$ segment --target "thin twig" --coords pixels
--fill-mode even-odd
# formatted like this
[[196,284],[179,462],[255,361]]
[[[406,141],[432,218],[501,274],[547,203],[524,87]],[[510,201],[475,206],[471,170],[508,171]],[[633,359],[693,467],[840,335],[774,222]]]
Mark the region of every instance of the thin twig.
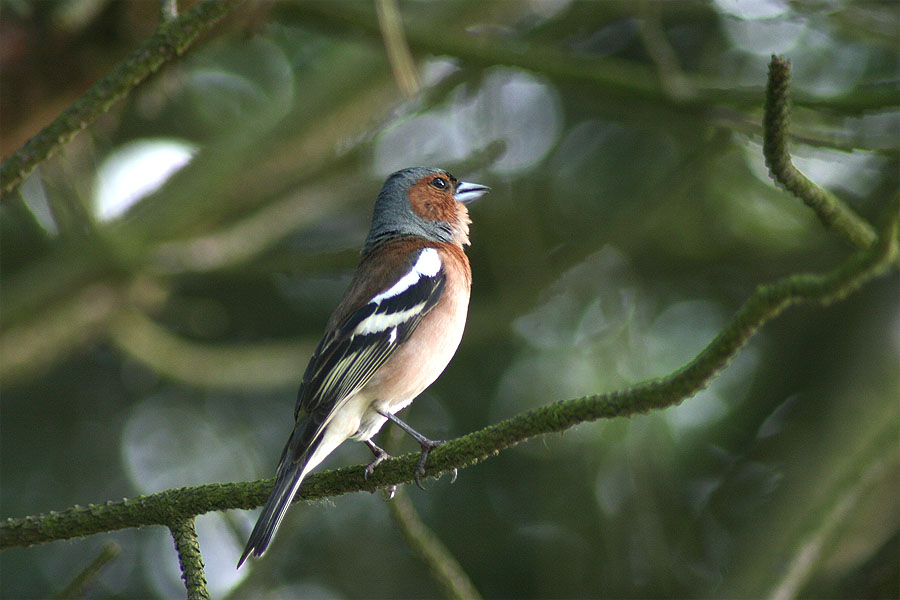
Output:
[[403,537],[419,558],[428,566],[434,577],[441,585],[448,598],[464,600],[477,600],[482,597],[460,564],[433,531],[423,523],[404,489],[400,487],[388,504],[391,515],[399,526]]
[[685,75],[675,52],[665,35],[661,21],[662,3],[642,0],[639,5],[641,19],[639,32],[645,49],[656,67],[660,82],[665,93],[677,101],[694,98],[697,94],[691,82]]
[[790,63],[787,59],[773,55],[770,64],[765,103],[763,152],[771,176],[777,183],[807,204],[827,227],[837,231],[859,248],[866,248],[874,242],[876,237],[873,228],[835,195],[811,181],[794,166],[789,155],[787,134],[790,112]]
[[160,0],[160,22],[165,23],[175,19],[178,17],[178,5],[177,0]]
[[92,560],[90,564],[75,576],[56,596],[59,600],[74,598],[80,595],[88,585],[96,579],[104,568],[120,554],[121,550],[121,546],[115,541],[110,541],[103,545],[98,555]]
[[414,60],[412,56],[404,33],[402,20],[396,0],[375,0],[377,18],[390,64],[396,81],[403,95],[408,98],[418,93],[420,86]]

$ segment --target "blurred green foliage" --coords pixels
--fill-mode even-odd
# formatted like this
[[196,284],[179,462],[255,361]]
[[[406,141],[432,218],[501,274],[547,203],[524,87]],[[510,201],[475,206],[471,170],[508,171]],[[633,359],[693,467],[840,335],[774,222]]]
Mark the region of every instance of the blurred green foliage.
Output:
[[[900,14],[892,2],[786,3],[787,2],[400,2],[400,11],[423,89],[405,99],[396,86],[372,5],[359,2],[251,2],[184,58],[167,66],[38,169],[0,209],[2,244],[2,515],[20,516],[191,484],[270,477],[290,427],[295,388],[309,355],[353,270],[380,182],[395,168],[429,163],[494,188],[472,208],[474,289],[467,336],[448,370],[407,413],[407,420],[433,437],[454,437],[544,403],[618,388],[671,370],[693,357],[758,284],[789,273],[828,269],[851,251],[801,204],[768,181],[759,144],[765,70],[771,52],[783,54],[794,63],[795,163],[870,219],[899,188],[898,37]],[[580,426],[564,435],[531,440],[410,498],[486,597],[892,597],[899,587],[898,278],[895,271],[833,307],[792,310],[768,326],[708,390],[665,412]],[[237,573],[233,568],[254,514],[206,514],[197,523],[211,590],[216,597],[432,597],[440,591],[404,542],[379,496],[360,495],[293,508],[269,554]],[[4,3],[0,26],[14,51],[3,56],[4,139],[18,139],[39,114],[58,112],[60,96],[43,81],[72,65],[53,59],[52,48],[137,46],[157,16],[155,3],[92,2],[93,12],[61,2]],[[171,538],[159,527],[3,552],[0,564],[0,596],[43,597],[58,591],[114,537],[123,550],[87,592],[89,597],[182,596]],[[166,141],[182,148],[188,164],[128,210],[98,195],[107,165],[130,144]],[[368,461],[361,444],[344,444],[326,467]],[[110,58],[84,51],[78,64],[86,74]],[[150,162],[124,174],[127,183],[166,168]],[[68,97],[84,90],[70,72]]]

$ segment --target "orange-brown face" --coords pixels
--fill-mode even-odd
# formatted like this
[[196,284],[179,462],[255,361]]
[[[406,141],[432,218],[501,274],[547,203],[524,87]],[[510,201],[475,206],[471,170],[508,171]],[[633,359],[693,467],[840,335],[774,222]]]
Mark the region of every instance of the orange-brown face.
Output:
[[435,173],[422,178],[415,183],[408,191],[408,196],[411,207],[418,216],[427,221],[441,221],[449,223],[454,229],[456,241],[463,244],[469,244],[468,235],[470,221],[466,207],[461,203],[455,200],[454,195],[458,182],[454,177],[444,173]]
[[457,182],[455,178],[441,173],[426,176],[417,181],[408,191],[408,195],[411,207],[416,214],[426,221],[434,221],[438,220],[452,223],[456,220],[457,210],[457,203],[453,196]]

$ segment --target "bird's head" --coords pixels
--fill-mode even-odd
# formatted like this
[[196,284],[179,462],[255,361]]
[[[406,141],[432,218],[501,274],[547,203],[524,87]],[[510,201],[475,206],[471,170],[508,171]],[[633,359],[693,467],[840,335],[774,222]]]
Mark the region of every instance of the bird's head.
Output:
[[412,235],[430,240],[469,245],[468,237],[470,220],[465,204],[485,194],[490,188],[478,184],[459,181],[449,173],[441,169],[428,167],[413,167],[398,171],[389,176],[376,200],[372,225],[365,246],[367,250],[385,239],[397,236]]

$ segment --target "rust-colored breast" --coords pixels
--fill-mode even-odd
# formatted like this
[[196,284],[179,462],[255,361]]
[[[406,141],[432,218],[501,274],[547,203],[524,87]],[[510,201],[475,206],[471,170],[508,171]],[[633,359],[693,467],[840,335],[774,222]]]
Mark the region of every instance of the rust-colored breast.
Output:
[[437,249],[441,255],[442,261],[449,284],[453,288],[459,286],[463,288],[468,292],[472,282],[472,275],[469,262],[463,250],[459,245],[449,243],[439,242],[439,243],[430,244]]

